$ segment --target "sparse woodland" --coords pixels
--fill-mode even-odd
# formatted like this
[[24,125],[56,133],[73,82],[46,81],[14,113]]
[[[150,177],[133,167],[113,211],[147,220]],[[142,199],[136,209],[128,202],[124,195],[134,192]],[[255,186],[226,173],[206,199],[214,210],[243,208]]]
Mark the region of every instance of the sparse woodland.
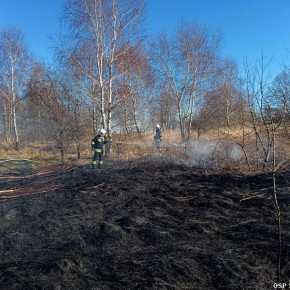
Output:
[[[70,197],[66,193],[67,189],[61,189],[62,201],[74,200],[78,189],[83,196],[80,207],[86,207],[98,195],[98,186],[126,201],[126,210],[116,205],[119,216],[113,225],[100,213],[103,221],[82,230],[83,237],[72,237],[78,249],[78,258],[68,256],[54,263],[57,273],[75,271],[84,278],[87,274],[92,286],[84,282],[70,284],[68,276],[61,288],[39,288],[44,289],[83,289],[69,287],[85,287],[91,289],[262,289],[290,279],[288,261],[289,235],[285,225],[289,223],[288,210],[289,201],[288,170],[290,155],[290,77],[289,64],[281,64],[281,72],[273,77],[269,68],[272,59],[261,54],[254,63],[245,62],[242,71],[238,71],[235,60],[224,57],[222,51],[223,35],[196,22],[181,22],[172,34],[161,32],[155,35],[148,35],[145,28],[146,12],[146,0],[64,0],[60,23],[66,28],[60,38],[56,39],[54,63],[49,65],[34,58],[30,53],[22,31],[16,27],[0,27],[0,165],[3,176],[30,174],[47,163],[57,165],[78,164],[79,169],[68,174],[78,175]],[[188,274],[191,262],[184,258],[183,265],[177,263],[162,264],[172,278],[177,270],[180,281],[171,281],[168,277],[157,281],[149,277],[150,283],[146,286],[142,275],[131,284],[123,277],[116,277],[110,288],[108,275],[111,271],[109,249],[105,254],[97,253],[98,258],[105,257],[104,284],[94,281],[95,272],[85,268],[87,261],[90,265],[94,262],[80,259],[82,247],[107,240],[92,236],[93,228],[109,240],[120,239],[124,245],[131,230],[141,236],[137,247],[147,244],[154,253],[158,243],[154,239],[167,240],[152,227],[157,220],[150,223],[150,213],[146,212],[143,224],[139,215],[130,218],[130,201],[135,215],[138,202],[146,204],[146,196],[132,198],[112,185],[102,185],[103,181],[97,178],[94,185],[87,167],[91,160],[90,141],[100,127],[106,129],[108,136],[113,140],[111,158],[106,163],[117,170],[127,168],[130,172],[142,165],[140,176],[154,169],[160,174],[168,171],[168,177],[182,176],[181,187],[188,178],[192,182],[185,195],[178,191],[176,196],[162,196],[162,203],[168,202],[170,209],[166,214],[158,207],[161,216],[171,219],[177,201],[176,213],[180,223],[184,218],[180,200],[187,211],[196,205],[193,201],[193,182],[184,169],[193,167],[216,174],[210,180],[215,191],[223,195],[224,205],[230,207],[228,214],[235,214],[235,206],[241,217],[243,211],[242,204],[248,204],[244,210],[255,216],[246,221],[237,217],[237,223],[252,234],[249,225],[265,218],[270,225],[258,227],[261,231],[268,230],[267,234],[258,236],[258,240],[265,238],[273,244],[267,244],[270,253],[261,267],[261,276],[256,288],[250,282],[244,281],[241,287],[229,282],[217,253],[208,256],[205,251],[179,245],[182,253],[188,250],[195,267],[206,262],[200,277],[209,281],[198,281],[198,276]],[[202,221],[192,221],[182,231],[186,241],[193,229],[199,230],[200,237],[210,232],[218,240],[217,230],[222,232],[222,239],[234,239],[231,229],[239,236],[238,226],[230,223],[229,228],[218,226],[218,220],[211,216],[207,225]],[[259,266],[250,258],[252,264],[242,266],[246,258],[233,250],[235,262],[230,274],[238,280],[241,276],[232,273],[246,272],[250,281],[255,281],[251,269]],[[123,253],[115,265],[122,268],[122,258],[133,273],[134,265],[151,274],[148,257],[143,257],[148,268],[144,268],[132,241],[133,265],[128,262],[130,258]],[[156,124],[161,124],[164,136],[162,153],[156,152],[153,146],[153,136]],[[233,178],[235,193],[229,197],[222,181],[225,173]],[[7,186],[0,180],[0,198],[9,198],[9,192],[26,192]],[[210,187],[206,193],[199,192],[198,202],[209,202]],[[255,213],[253,208],[266,207],[267,217]],[[242,182],[236,174],[252,182],[239,192]],[[261,250],[255,246],[246,253],[258,252],[261,264]],[[211,266],[219,260],[219,269],[210,274]],[[194,171],[202,188],[203,175]],[[49,213],[43,208],[35,211],[40,215]],[[31,192],[36,192],[37,185],[33,179]],[[58,188],[44,182],[49,191]],[[2,283],[12,280],[0,274]],[[164,178],[161,192],[169,185]],[[90,210],[85,221],[96,215]],[[55,178],[69,182],[67,175]],[[109,201],[105,197],[100,201],[106,207]],[[116,224],[121,224],[123,233],[115,229]],[[210,202],[210,206],[218,213],[220,209]],[[113,182],[120,182],[114,171]],[[0,248],[8,250],[2,239]],[[10,212],[5,208],[2,220]],[[268,181],[262,187],[262,176]],[[157,205],[151,200],[151,211]],[[47,203],[55,210],[50,198]],[[195,283],[203,287],[190,288]],[[268,284],[260,281],[269,277]],[[255,186],[255,175],[260,184]],[[142,237],[138,224],[145,233]],[[153,187],[149,192],[157,195]],[[179,228],[175,219],[173,227]],[[42,207],[44,201],[37,198]],[[82,173],[87,182],[81,180]],[[193,220],[197,215],[189,214]],[[11,220],[24,209],[19,210]],[[222,246],[222,240],[216,244]]]
[[146,2],[125,0],[99,1],[64,1],[61,16],[61,22],[66,28],[55,48],[55,62],[49,67],[31,56],[20,29],[13,27],[2,27],[0,33],[0,66],[1,136],[2,144],[9,150],[19,150],[32,143],[47,144],[58,150],[64,160],[67,151],[74,147],[77,158],[81,158],[83,150],[82,144],[90,139],[99,128],[105,128],[110,138],[114,134],[125,138],[133,134],[142,138],[144,133],[153,132],[156,124],[160,124],[164,130],[176,132],[176,141],[186,143],[190,141],[204,138],[230,140],[239,145],[244,153],[244,161],[250,170],[271,167],[274,143],[276,157],[285,160],[289,154],[287,148],[289,137],[289,81],[290,77],[287,65],[281,66],[281,73],[274,78],[270,76],[268,68],[270,60],[265,56],[257,56],[257,62],[253,64],[245,63],[243,71],[238,71],[234,60],[222,57],[222,48],[223,36],[219,31],[210,31],[207,27],[195,22],[189,23],[181,22],[174,32],[170,35],[161,32],[156,35],[147,35],[144,26],[146,11]]

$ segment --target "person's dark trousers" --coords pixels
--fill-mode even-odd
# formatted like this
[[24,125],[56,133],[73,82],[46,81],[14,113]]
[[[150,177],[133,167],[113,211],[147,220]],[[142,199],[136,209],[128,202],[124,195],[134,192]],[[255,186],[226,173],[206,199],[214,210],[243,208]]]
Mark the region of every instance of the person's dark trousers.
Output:
[[103,163],[103,153],[101,149],[95,149],[93,158],[92,165],[93,168],[96,167],[97,163],[98,160],[98,168],[102,168],[101,167]]

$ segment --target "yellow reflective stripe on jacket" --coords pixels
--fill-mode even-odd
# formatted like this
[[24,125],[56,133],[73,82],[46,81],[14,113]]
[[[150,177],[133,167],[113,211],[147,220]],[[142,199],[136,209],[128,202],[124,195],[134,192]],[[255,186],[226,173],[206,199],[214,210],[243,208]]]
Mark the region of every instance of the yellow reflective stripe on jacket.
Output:
[[101,153],[103,151],[100,149],[95,149],[95,152]]

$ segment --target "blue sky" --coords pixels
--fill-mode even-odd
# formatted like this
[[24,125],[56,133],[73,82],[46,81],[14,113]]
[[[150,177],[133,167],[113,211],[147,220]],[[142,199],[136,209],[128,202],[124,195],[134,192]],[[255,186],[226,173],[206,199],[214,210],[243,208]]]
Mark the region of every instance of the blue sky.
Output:
[[148,25],[155,30],[166,30],[169,32],[175,29],[178,22],[182,19],[188,22],[195,20],[205,25],[212,31],[221,30],[223,34],[223,46],[222,51],[224,56],[232,58],[237,61],[241,71],[243,68],[243,63],[246,58],[249,63],[253,63],[264,54],[269,60],[273,57],[270,66],[273,69],[271,73],[276,74],[279,70],[281,63],[288,63],[290,68],[290,0],[148,0]]
[[[269,58],[273,57],[271,64],[272,71],[274,75],[279,71],[280,63],[284,62],[290,66],[290,0],[147,0],[147,15],[146,26],[148,33],[153,34],[163,29],[170,33],[174,31],[178,23],[181,19],[188,22],[197,21],[205,25],[212,31],[219,30],[223,31],[224,41],[222,50],[224,57],[230,57],[237,61],[241,70],[245,57],[251,63],[261,57],[262,53]],[[53,43],[50,37],[60,33],[58,21],[62,0],[0,0],[0,27],[13,25],[19,27],[23,32],[29,48],[35,56],[43,60],[51,58],[50,49]]]
[[60,13],[62,0],[0,0],[0,28],[8,26],[15,26],[21,29],[24,34],[24,38],[30,50],[38,59],[45,60],[50,60],[52,56],[51,49],[53,45],[52,36],[60,33],[59,25],[58,21]]

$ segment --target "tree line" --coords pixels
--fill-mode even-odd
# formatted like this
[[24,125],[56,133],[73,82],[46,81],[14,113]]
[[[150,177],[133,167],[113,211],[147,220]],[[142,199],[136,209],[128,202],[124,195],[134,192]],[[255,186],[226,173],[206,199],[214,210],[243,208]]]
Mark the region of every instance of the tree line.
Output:
[[161,32],[156,35],[147,35],[144,26],[146,19],[146,0],[64,0],[62,9],[61,22],[66,28],[56,48],[53,67],[41,62],[32,57],[26,44],[21,29],[13,27],[1,27],[0,32],[0,110],[2,133],[0,137],[18,151],[22,142],[51,140],[59,147],[63,155],[68,144],[74,143],[79,157],[81,140],[96,133],[99,128],[106,128],[110,138],[114,131],[126,134],[137,133],[140,137],[144,131],[152,130],[158,122],[165,130],[174,130],[180,132],[180,140],[187,142],[194,136],[199,137],[212,130],[218,131],[222,128],[238,128],[243,137],[235,141],[245,150],[246,146],[250,146],[247,136],[251,135],[251,145],[256,148],[256,160],[262,160],[266,164],[271,158],[271,152],[277,132],[287,138],[289,134],[290,76],[287,66],[281,66],[281,72],[274,80],[270,80],[267,71],[268,65],[266,57],[260,56],[254,64],[245,63],[243,77],[239,71],[235,60],[222,57],[222,34],[218,31],[212,31],[198,22],[180,22],[172,34]]

